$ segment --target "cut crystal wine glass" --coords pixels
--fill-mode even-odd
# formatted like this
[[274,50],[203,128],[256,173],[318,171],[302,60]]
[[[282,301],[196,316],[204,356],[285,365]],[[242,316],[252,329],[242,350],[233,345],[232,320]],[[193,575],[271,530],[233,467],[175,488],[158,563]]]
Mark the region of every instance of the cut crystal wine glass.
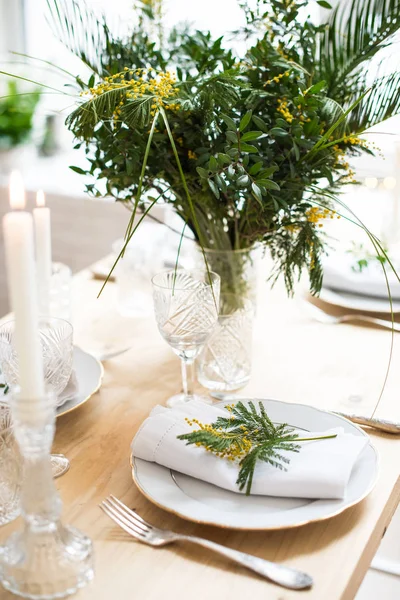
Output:
[[169,407],[186,402],[195,397],[193,390],[193,376],[188,374],[188,367],[193,372],[193,363],[212,333],[218,321],[218,313],[220,286],[220,278],[216,273],[199,270],[188,270],[178,269],[159,273],[152,278],[155,315],[160,333],[181,359],[182,369],[183,393],[174,396],[166,402]]

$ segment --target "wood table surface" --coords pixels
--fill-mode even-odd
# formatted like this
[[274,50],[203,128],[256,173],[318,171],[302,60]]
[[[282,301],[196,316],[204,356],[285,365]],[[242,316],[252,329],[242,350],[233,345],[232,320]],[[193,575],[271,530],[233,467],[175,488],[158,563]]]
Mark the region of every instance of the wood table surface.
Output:
[[[254,599],[285,600],[299,598],[310,600],[349,600],[354,598],[399,500],[400,438],[371,432],[371,438],[380,455],[379,479],[373,492],[358,505],[331,519],[293,529],[269,532],[241,532],[190,523],[157,508],[141,495],[132,481],[129,460],[130,443],[135,432],[152,407],[180,390],[180,363],[158,333],[153,316],[128,319],[118,316],[115,307],[115,284],[110,282],[100,299],[95,299],[101,284],[86,270],[74,277],[74,312],[75,342],[87,351],[102,352],[105,344],[115,348],[132,345],[128,352],[104,363],[105,372],[102,387],[89,401],[78,409],[58,419],[54,451],[65,453],[71,461],[71,470],[56,482],[64,503],[63,519],[87,532],[94,542],[96,575],[93,582],[75,596],[79,600],[191,599],[224,600]],[[351,325],[323,325],[311,320],[298,298],[289,300],[281,286],[271,291],[265,285],[260,294],[254,339],[254,370],[251,382],[244,392],[257,396],[310,404],[325,409],[371,413],[378,398],[385,375],[391,343],[391,333],[381,329]],[[299,592],[286,590],[264,580],[210,552],[192,545],[179,545],[156,549],[137,543],[108,519],[98,507],[99,502],[111,492],[153,524],[183,533],[199,535],[240,550],[308,572],[316,582],[311,590]],[[400,421],[399,333],[395,335],[391,370],[377,415]],[[19,524],[18,520],[0,530],[0,543]],[[13,596],[1,589],[0,600],[9,600]]]

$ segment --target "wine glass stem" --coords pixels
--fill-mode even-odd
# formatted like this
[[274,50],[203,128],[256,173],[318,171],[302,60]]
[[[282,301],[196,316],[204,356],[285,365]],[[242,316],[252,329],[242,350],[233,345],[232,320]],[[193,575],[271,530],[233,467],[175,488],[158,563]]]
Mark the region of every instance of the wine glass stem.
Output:
[[183,392],[185,397],[185,401],[189,401],[193,396],[194,376],[194,360],[189,360],[182,358],[181,361],[182,378]]

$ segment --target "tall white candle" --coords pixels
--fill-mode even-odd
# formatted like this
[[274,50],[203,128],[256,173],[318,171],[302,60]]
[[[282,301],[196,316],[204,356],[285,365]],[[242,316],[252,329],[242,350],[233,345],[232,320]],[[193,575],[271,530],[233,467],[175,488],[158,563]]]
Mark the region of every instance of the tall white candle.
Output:
[[50,209],[45,206],[45,197],[43,191],[38,191],[36,200],[37,206],[33,211],[34,224],[35,230],[36,254],[37,271],[39,299],[39,310],[41,314],[48,315],[50,311],[49,303],[50,301],[50,287],[52,267],[51,234],[51,224]]
[[3,219],[3,225],[8,286],[10,301],[15,320],[15,345],[19,363],[19,383],[22,398],[32,401],[32,415],[35,409],[35,400],[38,404],[44,395],[43,361],[39,333],[37,293],[34,252],[33,219],[29,213],[22,210],[25,204],[23,184],[19,175],[13,174],[10,180],[10,203],[12,208],[19,209],[6,214]]

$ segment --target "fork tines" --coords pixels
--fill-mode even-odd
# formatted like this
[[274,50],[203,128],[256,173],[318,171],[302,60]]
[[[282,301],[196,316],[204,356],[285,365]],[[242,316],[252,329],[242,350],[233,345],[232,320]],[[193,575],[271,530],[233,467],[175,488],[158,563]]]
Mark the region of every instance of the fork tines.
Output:
[[151,532],[152,526],[145,521],[134,511],[129,508],[113,495],[111,495],[100,503],[100,507],[110,518],[128,533],[139,540],[145,541],[148,534]]

